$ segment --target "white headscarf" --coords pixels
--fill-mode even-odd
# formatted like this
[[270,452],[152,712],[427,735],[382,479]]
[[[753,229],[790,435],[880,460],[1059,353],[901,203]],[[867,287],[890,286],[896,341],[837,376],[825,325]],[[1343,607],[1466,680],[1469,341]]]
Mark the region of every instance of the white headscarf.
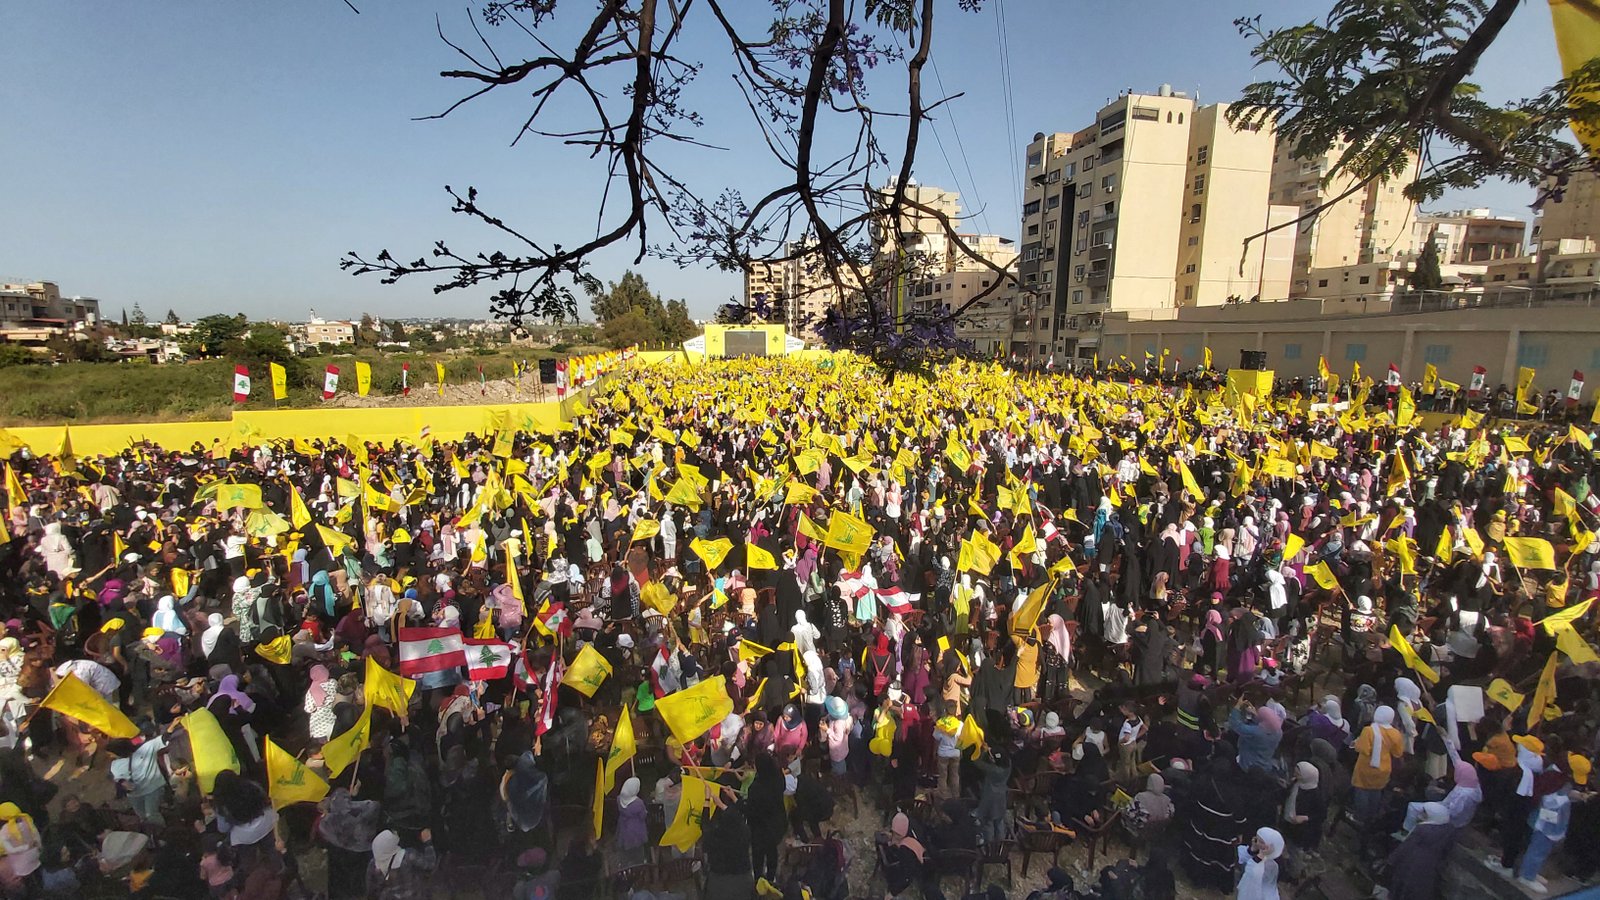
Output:
[[187,627],[180,616],[174,610],[175,600],[173,596],[167,595],[158,600],[158,609],[152,620],[153,627],[159,628],[164,631],[184,635],[188,633]]
[[372,843],[372,849],[374,866],[383,878],[387,879],[392,871],[401,865],[406,852],[400,845],[399,836],[393,830],[385,830],[376,835]]
[[1383,727],[1391,725],[1395,717],[1395,711],[1391,706],[1380,706],[1375,710],[1372,725],[1373,738],[1367,764],[1374,768],[1381,768],[1381,761],[1383,753],[1384,741]]
[[627,808],[638,802],[641,785],[640,779],[636,777],[629,777],[624,783],[619,793],[618,802],[619,808]]
[[204,655],[209,656],[215,648],[218,640],[225,629],[224,618],[220,613],[213,613],[208,616],[207,622],[208,626],[201,634],[201,648]]
[[[1283,836],[1276,829],[1262,827],[1255,835],[1263,844],[1260,860],[1250,860],[1241,847],[1240,858],[1246,860],[1243,874],[1236,895],[1239,900],[1264,900],[1278,896],[1276,889],[1277,867],[1275,860],[1283,853],[1285,844]],[[1267,877],[1270,868],[1272,875],[1270,884]]]

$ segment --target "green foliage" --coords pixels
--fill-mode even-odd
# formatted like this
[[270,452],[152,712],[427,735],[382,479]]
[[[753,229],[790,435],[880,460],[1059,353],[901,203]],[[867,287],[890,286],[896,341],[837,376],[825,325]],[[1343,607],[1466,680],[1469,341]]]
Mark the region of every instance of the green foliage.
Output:
[[15,344],[5,343],[0,343],[0,369],[24,365],[39,365],[49,362],[48,358],[36,352]]
[[244,337],[249,321],[241,314],[234,316],[217,314],[207,316],[196,321],[193,332],[189,334],[180,346],[188,357],[208,358],[223,355],[234,342]]
[[1414,291],[1431,291],[1440,289],[1443,284],[1438,249],[1435,242],[1436,230],[1430,231],[1429,237],[1415,265],[1415,269],[1410,280],[1410,288]]
[[659,296],[651,292],[644,278],[630,270],[625,272],[620,281],[610,283],[604,291],[596,290],[591,293],[591,306],[601,325],[599,340],[611,349],[634,345],[676,344],[691,337],[698,331],[689,315],[685,301],[677,299],[663,303]]
[[1587,164],[1567,138],[1569,123],[1600,125],[1600,104],[1593,92],[1600,87],[1600,64],[1593,63],[1533,98],[1497,105],[1484,101],[1480,87],[1465,80],[1522,2],[1513,0],[1339,0],[1324,21],[1281,28],[1263,28],[1259,16],[1236,21],[1242,35],[1254,41],[1257,64],[1281,75],[1248,85],[1228,112],[1229,121],[1258,128],[1276,124],[1279,145],[1288,148],[1293,158],[1315,159],[1332,152],[1336,160],[1324,181],[1351,175],[1360,182],[1399,178],[1410,170],[1413,152],[1429,161],[1403,189],[1414,202],[1435,201],[1451,188],[1474,187],[1493,177],[1536,186]]

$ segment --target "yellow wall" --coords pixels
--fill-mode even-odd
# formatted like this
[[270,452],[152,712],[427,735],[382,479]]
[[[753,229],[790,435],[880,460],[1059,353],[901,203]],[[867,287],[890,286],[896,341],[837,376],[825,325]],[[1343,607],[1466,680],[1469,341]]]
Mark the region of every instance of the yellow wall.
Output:
[[706,356],[712,358],[720,358],[725,356],[725,334],[730,331],[757,331],[764,332],[766,340],[766,355],[771,356],[784,355],[786,347],[786,326],[773,324],[731,325],[709,324],[705,326]]

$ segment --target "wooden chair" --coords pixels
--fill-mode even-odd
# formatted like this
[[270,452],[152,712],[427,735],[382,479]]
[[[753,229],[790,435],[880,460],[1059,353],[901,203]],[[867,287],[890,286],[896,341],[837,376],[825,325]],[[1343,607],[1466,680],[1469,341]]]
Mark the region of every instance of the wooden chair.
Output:
[[616,871],[612,876],[614,890],[620,895],[625,896],[633,889],[639,887],[645,887],[653,883],[653,865],[648,863],[630,867]]
[[702,860],[698,856],[686,856],[657,862],[652,869],[652,886],[658,889],[667,889],[686,882],[694,882],[697,892],[700,887],[698,882],[699,874],[695,866]]
[[814,855],[821,846],[820,844],[805,843],[787,846],[782,849],[780,864],[780,871],[792,875],[804,871],[810,864]]
[[1012,854],[1016,847],[1015,840],[1005,839],[984,846],[974,865],[974,885],[981,889],[985,881],[984,874],[986,867],[994,865],[1004,865],[1007,873],[1007,889],[1014,887]]
[[974,875],[981,860],[980,854],[975,850],[955,849],[941,849],[929,854],[926,872],[935,884],[941,884],[946,877],[959,876],[963,883],[962,890],[955,896],[964,896],[971,891]]
[[1048,854],[1051,858],[1051,866],[1058,864],[1060,850],[1067,842],[1067,836],[1059,832],[1040,829],[1042,830],[1020,830],[1017,845],[1023,853],[1022,874],[1025,879],[1029,869],[1031,857],[1036,854]]
[[1104,817],[1099,825],[1094,827],[1080,826],[1079,830],[1080,836],[1084,838],[1088,851],[1088,868],[1091,873],[1095,873],[1095,862],[1098,854],[1108,852],[1110,833],[1121,817],[1120,811],[1115,811]]

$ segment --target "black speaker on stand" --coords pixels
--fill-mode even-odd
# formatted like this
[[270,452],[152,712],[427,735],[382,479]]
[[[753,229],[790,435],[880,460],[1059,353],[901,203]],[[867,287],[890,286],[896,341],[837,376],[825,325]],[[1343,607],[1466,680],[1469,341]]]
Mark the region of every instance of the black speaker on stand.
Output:
[[1267,367],[1267,355],[1265,350],[1241,350],[1239,368],[1243,370],[1264,371]]

